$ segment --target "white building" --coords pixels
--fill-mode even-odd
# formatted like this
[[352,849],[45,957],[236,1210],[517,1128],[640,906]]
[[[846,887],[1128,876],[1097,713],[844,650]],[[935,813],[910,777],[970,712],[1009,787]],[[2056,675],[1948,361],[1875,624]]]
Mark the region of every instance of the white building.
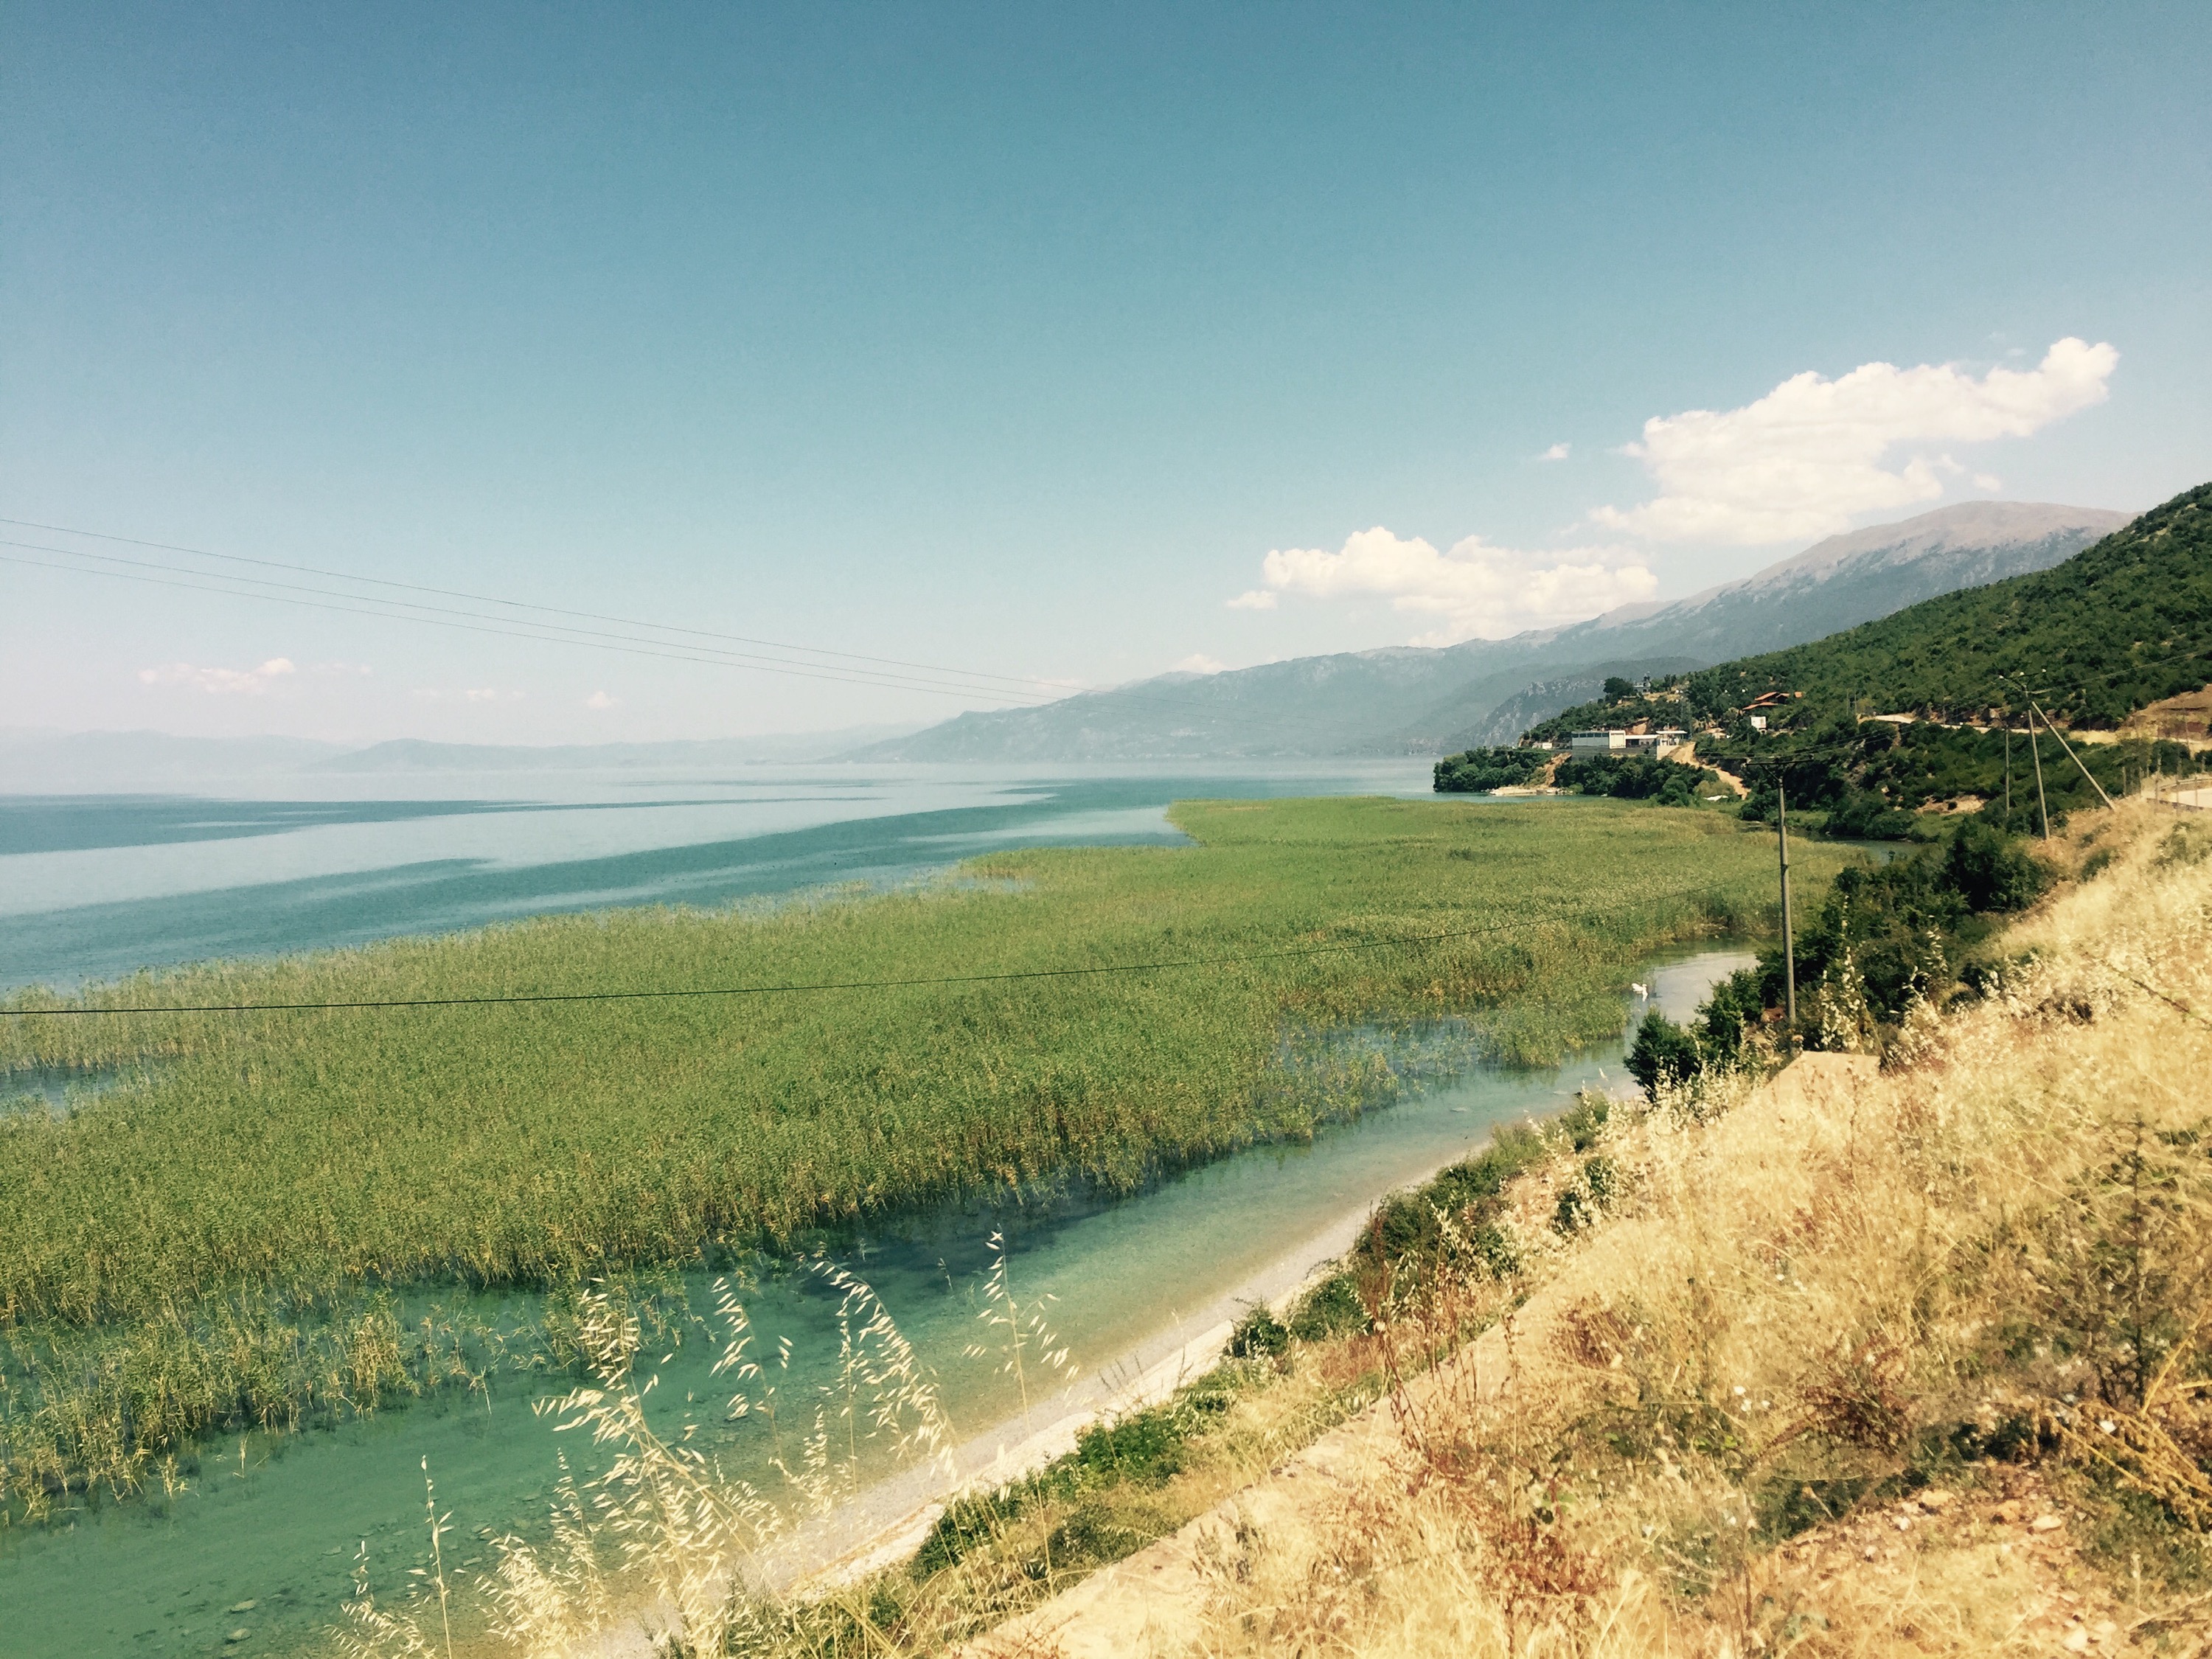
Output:
[[1688,734],[1682,728],[1670,727],[1656,732],[1641,732],[1616,728],[1572,732],[1567,746],[1573,754],[1613,753],[1662,757],[1683,744]]

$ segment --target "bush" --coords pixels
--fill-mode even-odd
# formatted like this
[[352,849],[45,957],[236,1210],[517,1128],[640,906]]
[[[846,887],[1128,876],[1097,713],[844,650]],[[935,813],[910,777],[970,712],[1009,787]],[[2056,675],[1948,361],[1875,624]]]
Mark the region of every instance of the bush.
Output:
[[2012,912],[2027,907],[2048,885],[2048,873],[2021,842],[1990,824],[1968,823],[1954,839],[1944,860],[1944,880],[1976,913]]
[[1700,788],[1714,781],[1713,775],[1705,769],[1645,757],[1595,754],[1571,759],[1563,763],[1555,775],[1556,783],[1581,793],[1627,799],[1647,799],[1668,805],[1691,805],[1696,804]]
[[1741,1056],[1747,1031],[1761,1024],[1767,1005],[1759,969],[1741,969],[1716,986],[1698,1011],[1693,1029],[1703,1054],[1725,1064],[1733,1064]]
[[1847,790],[1829,812],[1826,828],[1829,835],[1862,840],[1901,840],[1910,836],[1914,824],[1913,815],[1893,808],[1879,792],[1853,787]]
[[1655,1010],[1647,1014],[1638,1030],[1626,1062],[1629,1070],[1648,1096],[1655,1096],[1662,1086],[1678,1086],[1702,1068],[1702,1056],[1695,1036]]
[[1339,1272],[1306,1292],[1293,1310],[1288,1328],[1291,1335],[1302,1341],[1316,1341],[1364,1328],[1368,1322],[1368,1313],[1360,1301],[1356,1280],[1350,1272]]
[[1505,787],[1524,785],[1547,766],[1553,755],[1547,750],[1511,748],[1474,749],[1437,761],[1434,769],[1434,791],[1440,793],[1481,793]]
[[1232,1358],[1272,1358],[1286,1352],[1292,1337],[1289,1329],[1274,1317],[1264,1304],[1253,1305],[1233,1328],[1228,1351]]

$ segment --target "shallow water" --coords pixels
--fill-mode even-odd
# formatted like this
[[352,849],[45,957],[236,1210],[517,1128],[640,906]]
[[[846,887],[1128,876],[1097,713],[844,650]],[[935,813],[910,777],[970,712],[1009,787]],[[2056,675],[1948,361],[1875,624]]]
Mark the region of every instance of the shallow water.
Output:
[[[184,1494],[94,1509],[68,1523],[0,1534],[0,1655],[295,1651],[337,1617],[356,1547],[367,1539],[377,1583],[394,1591],[423,1556],[422,1462],[427,1456],[464,1565],[484,1554],[478,1531],[539,1527],[563,1450],[586,1473],[589,1450],[530,1412],[546,1384],[513,1376],[492,1380],[489,1395],[445,1399],[330,1430],[271,1440],[252,1437],[204,1462]],[[970,1359],[989,1231],[1008,1233],[1018,1295],[1056,1297],[1048,1316],[1083,1368],[1093,1370],[1205,1323],[1211,1307],[1389,1192],[1474,1150],[1497,1124],[1558,1109],[1579,1085],[1619,1080],[1622,1048],[1616,1041],[1547,1072],[1511,1073],[1480,1066],[1317,1136],[1311,1145],[1258,1147],[1172,1178],[1121,1203],[970,1206],[939,1213],[864,1243],[844,1258],[878,1293],[939,1383],[958,1432],[1017,1438],[1022,1401],[994,1355]],[[691,1419],[728,1470],[776,1491],[771,1456],[791,1450],[805,1400],[835,1365],[834,1297],[799,1275],[769,1284],[744,1297],[782,1404],[777,1429],[761,1416],[723,1422],[727,1387],[708,1376],[715,1345],[697,1338],[671,1352],[650,1403],[664,1428]],[[1655,1002],[1679,1016],[1748,956],[1717,951],[1650,969]],[[793,1345],[789,1370],[774,1367],[779,1337]],[[708,1275],[691,1287],[695,1306],[711,1305]]]
[[323,798],[304,798],[315,780],[288,778],[289,795],[0,795],[0,991],[40,982],[60,988],[171,963],[356,945],[395,935],[451,931],[538,914],[642,903],[711,904],[836,884],[890,884],[981,854],[1020,845],[1171,843],[1182,839],[1164,814],[1176,799],[1361,793],[1426,794],[1427,763],[1408,759],[1289,766],[1220,765],[1206,770],[758,767],[744,774],[493,774],[322,781]]
[[168,1061],[155,1056],[130,1065],[90,1067],[38,1066],[0,1071],[0,1117],[16,1112],[44,1110],[56,1118],[64,1117],[94,1098],[148,1082]]

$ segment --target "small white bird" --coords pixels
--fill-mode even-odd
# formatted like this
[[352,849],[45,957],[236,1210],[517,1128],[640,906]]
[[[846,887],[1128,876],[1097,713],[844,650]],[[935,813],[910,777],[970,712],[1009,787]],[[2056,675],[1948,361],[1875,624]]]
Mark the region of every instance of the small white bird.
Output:
[[1631,988],[1641,1000],[1648,1000],[1650,994],[1648,988],[1644,983],[1632,982]]

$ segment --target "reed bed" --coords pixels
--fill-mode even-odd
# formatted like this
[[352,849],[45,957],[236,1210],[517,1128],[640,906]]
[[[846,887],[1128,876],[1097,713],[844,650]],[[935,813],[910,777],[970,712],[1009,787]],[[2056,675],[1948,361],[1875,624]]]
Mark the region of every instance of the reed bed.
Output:
[[[1633,963],[1670,943],[1760,927],[1771,908],[1771,843],[1711,814],[1626,806],[1335,800],[1187,804],[1175,810],[1191,848],[1021,851],[973,861],[940,884],[773,912],[615,911],[257,963],[212,964],[89,988],[66,1006],[313,1002],[744,984],[913,980],[1180,958],[1261,957],[1152,973],[691,1000],[219,1015],[7,1018],[64,1000],[31,992],[0,1008],[0,1066],[163,1065],[60,1118],[20,1113],[0,1123],[0,1334],[58,1355],[75,1333],[121,1334],[151,1349],[240,1294],[283,1299],[299,1328],[381,1286],[562,1287],[629,1268],[696,1261],[704,1248],[787,1248],[836,1226],[981,1188],[1064,1177],[1127,1191],[1158,1172],[1268,1138],[1302,1137],[1379,1097],[1373,1065],[1328,1065],[1329,1034],[1352,1024],[1465,1017],[1497,1058],[1539,1063],[1619,1028],[1618,993]],[[194,1431],[235,1419],[248,1395],[219,1357],[198,1413],[166,1413],[111,1390],[112,1421],[88,1434],[119,1488]],[[17,1479],[46,1431],[25,1427],[78,1387],[63,1365],[27,1376],[19,1366],[0,1393]],[[1460,937],[1387,949],[1267,957],[1266,953],[1445,933]],[[1798,867],[1814,883],[1844,854],[1808,848]],[[40,1450],[42,1486],[81,1477]]]

